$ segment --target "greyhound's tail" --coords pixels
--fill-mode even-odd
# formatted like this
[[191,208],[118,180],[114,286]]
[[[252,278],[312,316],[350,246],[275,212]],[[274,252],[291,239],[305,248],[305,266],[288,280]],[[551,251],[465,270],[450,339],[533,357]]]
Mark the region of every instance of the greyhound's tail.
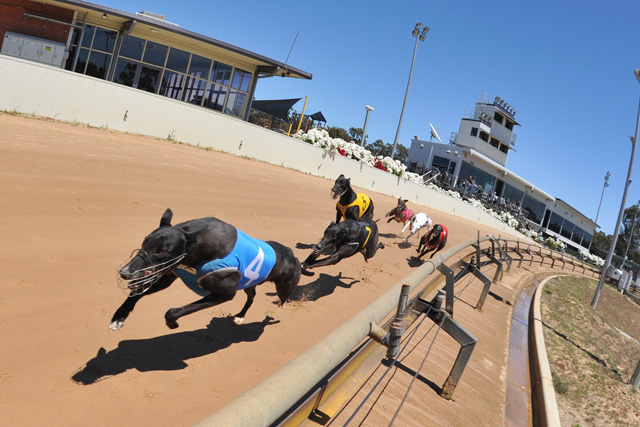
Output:
[[301,267],[300,273],[303,275],[308,276],[313,276],[316,274],[304,268],[298,259],[296,259],[298,263]]

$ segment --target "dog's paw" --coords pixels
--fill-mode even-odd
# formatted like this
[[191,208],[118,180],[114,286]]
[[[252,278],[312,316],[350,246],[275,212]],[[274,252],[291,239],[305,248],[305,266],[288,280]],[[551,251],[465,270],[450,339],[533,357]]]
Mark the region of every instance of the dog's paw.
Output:
[[171,314],[171,310],[170,310],[166,312],[165,317],[165,321],[167,326],[171,329],[175,329],[179,327],[179,325],[177,322],[175,317]]
[[236,325],[243,325],[244,323],[244,317],[239,317],[233,316],[233,320]]
[[109,325],[109,329],[113,331],[115,331],[123,327],[124,325],[124,319],[119,319],[112,321]]

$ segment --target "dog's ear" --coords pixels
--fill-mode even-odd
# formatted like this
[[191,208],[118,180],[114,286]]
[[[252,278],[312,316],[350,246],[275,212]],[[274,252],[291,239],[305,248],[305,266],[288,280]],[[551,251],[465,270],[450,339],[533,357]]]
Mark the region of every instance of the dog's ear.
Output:
[[160,226],[171,226],[171,222],[173,214],[171,210],[172,209],[167,208],[167,209],[162,216],[160,223]]
[[408,201],[408,199],[405,199],[404,201],[405,205]]
[[197,243],[197,239],[199,232],[200,231],[192,231],[190,232],[185,232],[186,244],[185,251],[188,253]]

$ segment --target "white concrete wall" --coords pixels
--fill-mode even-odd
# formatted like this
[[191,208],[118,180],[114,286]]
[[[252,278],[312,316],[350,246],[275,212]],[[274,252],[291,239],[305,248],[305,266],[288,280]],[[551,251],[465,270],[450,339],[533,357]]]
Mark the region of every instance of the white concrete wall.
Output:
[[[342,173],[351,178],[354,186],[405,199],[441,212],[468,219],[517,237],[523,236],[480,209],[422,186],[339,155],[333,155],[319,148],[221,113],[116,84],[21,59],[0,55],[0,110],[34,115],[165,139],[170,136],[178,141],[263,161],[333,180]],[[378,214],[386,208],[378,206]]]

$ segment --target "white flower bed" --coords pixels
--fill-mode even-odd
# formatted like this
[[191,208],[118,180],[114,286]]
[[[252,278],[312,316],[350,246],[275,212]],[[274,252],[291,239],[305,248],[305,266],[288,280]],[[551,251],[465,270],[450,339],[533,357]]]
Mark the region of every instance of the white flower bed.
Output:
[[578,258],[584,261],[592,264],[596,266],[597,267],[601,268],[604,266],[605,260],[598,256],[583,250],[581,250],[580,249]]
[[296,139],[301,140],[324,149],[331,153],[344,155],[349,158],[353,159],[372,167],[375,167],[377,163],[385,167],[387,171],[393,174],[419,184],[423,182],[420,175],[414,173],[406,172],[406,166],[399,161],[393,159],[387,156],[373,156],[371,152],[362,147],[358,144],[347,142],[341,139],[330,137],[327,131],[323,129],[315,128],[304,134],[301,130],[293,136]]

